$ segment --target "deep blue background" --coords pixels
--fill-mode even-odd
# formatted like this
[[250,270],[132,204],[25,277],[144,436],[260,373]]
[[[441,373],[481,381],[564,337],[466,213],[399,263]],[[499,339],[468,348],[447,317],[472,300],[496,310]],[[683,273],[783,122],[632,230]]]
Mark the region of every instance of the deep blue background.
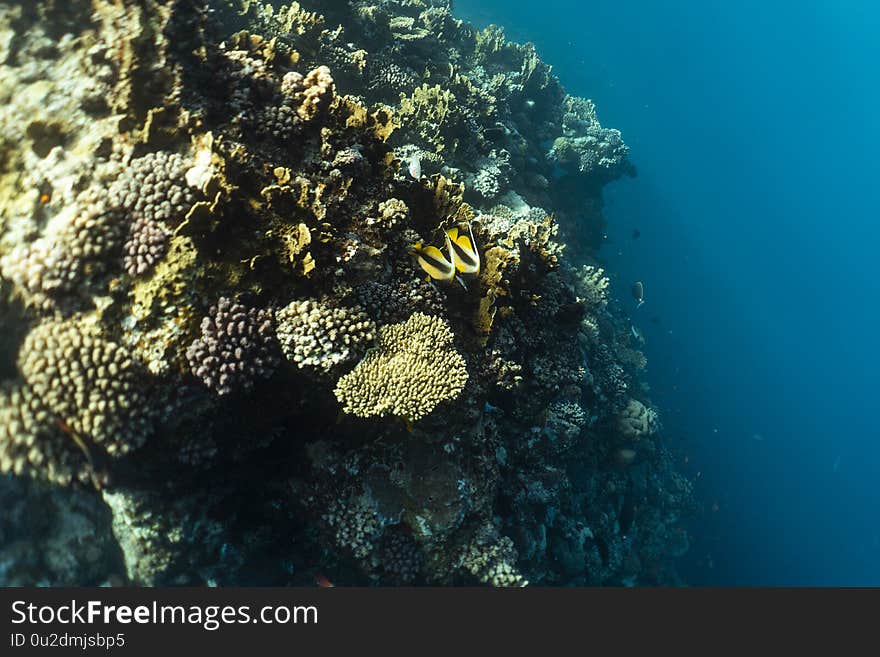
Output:
[[[614,183],[606,192],[609,242],[599,254],[615,272],[618,296],[627,300],[630,281],[644,280],[646,303],[631,314],[646,334],[653,399],[661,406],[665,437],[695,480],[706,513],[694,523],[695,545],[680,569],[692,584],[880,585],[880,431],[877,418],[878,248],[880,121],[880,3],[839,0],[758,1],[666,0],[455,0],[456,15],[480,24],[503,24],[510,39],[534,42],[570,93],[595,99],[603,125],[621,129],[640,173],[637,179]],[[642,235],[636,242],[629,236],[636,226]]]

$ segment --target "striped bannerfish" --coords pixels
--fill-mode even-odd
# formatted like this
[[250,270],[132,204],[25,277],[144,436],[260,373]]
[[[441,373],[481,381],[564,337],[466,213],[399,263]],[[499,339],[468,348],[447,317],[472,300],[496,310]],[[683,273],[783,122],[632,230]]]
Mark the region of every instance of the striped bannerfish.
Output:
[[417,243],[411,246],[410,254],[414,256],[421,267],[428,275],[428,279],[450,282],[456,278],[456,259],[451,242],[447,236],[448,259],[436,246],[425,246],[421,243]]
[[473,236],[471,225],[472,224],[468,223],[468,235],[459,234],[459,228],[452,228],[447,231],[447,237],[451,247],[455,254],[455,264],[458,271],[463,274],[479,275],[481,266],[480,257]]

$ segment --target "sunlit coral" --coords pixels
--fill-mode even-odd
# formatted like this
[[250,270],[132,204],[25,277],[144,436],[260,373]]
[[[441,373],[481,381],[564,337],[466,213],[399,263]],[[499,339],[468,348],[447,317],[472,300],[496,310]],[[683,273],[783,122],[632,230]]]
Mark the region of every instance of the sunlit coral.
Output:
[[439,403],[456,398],[466,383],[468,375],[464,358],[454,349],[454,335],[445,322],[439,318],[417,313],[405,322],[380,328],[376,346],[355,369],[338,381],[335,392],[345,411],[363,417],[393,415],[415,422],[428,415]]

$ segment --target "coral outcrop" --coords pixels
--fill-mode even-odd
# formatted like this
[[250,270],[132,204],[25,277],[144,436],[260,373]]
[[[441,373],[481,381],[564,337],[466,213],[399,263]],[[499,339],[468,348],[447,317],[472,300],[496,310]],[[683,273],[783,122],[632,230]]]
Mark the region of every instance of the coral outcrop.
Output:
[[[63,584],[305,585],[319,572],[339,584],[526,585],[675,584],[674,560],[687,546],[682,520],[692,507],[691,483],[676,471],[642,376],[641,335],[614,298],[600,260],[603,185],[632,171],[621,134],[600,124],[593,102],[569,95],[532,46],[510,42],[498,26],[480,30],[454,17],[449,0],[394,0],[279,3],[262,1],[36,0],[0,4],[0,499],[15,499],[10,522],[0,520],[0,584]],[[410,254],[413,243],[442,245],[453,227],[473,235],[482,266],[447,284],[428,279]],[[27,525],[27,509],[46,504],[45,525],[11,533],[9,523]]]
[[618,427],[623,437],[634,439],[638,439],[652,435],[657,430],[657,415],[655,411],[647,407],[641,402],[631,398],[627,403],[626,407],[621,411],[618,421]]
[[291,302],[276,314],[276,334],[285,357],[299,368],[308,369],[321,373],[330,373],[340,365],[361,357],[375,337],[375,325],[361,308],[330,307],[312,299]]
[[270,376],[273,372],[278,361],[274,342],[272,313],[268,310],[249,307],[222,296],[201,321],[200,334],[186,349],[186,357],[193,375],[199,378],[206,386],[220,395],[226,395],[238,390],[249,390],[256,380]]

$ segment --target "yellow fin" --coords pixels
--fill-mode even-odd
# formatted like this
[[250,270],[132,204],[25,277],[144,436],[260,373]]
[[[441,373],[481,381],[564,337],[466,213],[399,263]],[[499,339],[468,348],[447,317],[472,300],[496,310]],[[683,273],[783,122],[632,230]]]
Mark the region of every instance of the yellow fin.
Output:
[[449,262],[443,254],[437,247],[432,246],[428,246],[421,249],[417,255],[417,260],[422,269],[428,274],[430,278],[443,281],[451,281],[455,275],[455,267],[453,263]]
[[445,256],[443,254],[437,247],[430,245],[421,249],[421,253],[432,258],[440,260],[445,260]]
[[474,247],[473,242],[465,235],[459,235],[458,239],[450,243],[451,250],[455,251],[455,265],[458,272],[470,275],[479,273],[480,267],[479,255]]
[[448,230],[447,229],[447,234],[452,241],[456,241],[458,238],[458,228],[452,228]]

